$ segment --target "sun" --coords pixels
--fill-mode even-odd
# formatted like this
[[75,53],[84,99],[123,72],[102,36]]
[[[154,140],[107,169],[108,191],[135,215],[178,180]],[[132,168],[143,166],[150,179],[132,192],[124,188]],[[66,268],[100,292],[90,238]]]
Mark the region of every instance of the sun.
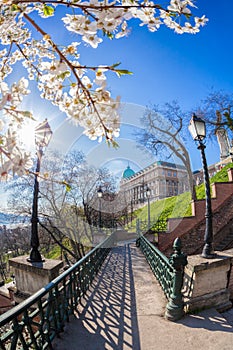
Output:
[[32,120],[24,122],[24,123],[19,131],[19,136],[20,140],[24,146],[27,151],[31,151],[34,147],[35,149],[35,132],[36,122]]

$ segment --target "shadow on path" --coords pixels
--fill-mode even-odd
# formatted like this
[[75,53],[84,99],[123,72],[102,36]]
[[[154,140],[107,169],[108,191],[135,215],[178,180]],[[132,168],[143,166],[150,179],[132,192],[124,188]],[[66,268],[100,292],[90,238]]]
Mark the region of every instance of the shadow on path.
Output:
[[160,350],[185,350],[189,349],[196,350],[217,350],[221,349],[228,350],[233,350],[233,329],[231,324],[225,320],[223,316],[214,309],[204,310],[197,314],[187,316],[177,322],[171,322],[163,318],[167,301],[158,282],[153,275],[142,253],[133,243],[113,248],[109,254],[88,293],[79,306],[76,314],[67,325],[59,338],[54,339],[53,346],[54,350]]
[[206,309],[197,314],[189,315],[182,319],[183,320],[178,321],[178,323],[188,327],[200,329],[202,328],[206,330],[212,331],[216,331],[227,332],[233,333],[233,326],[219,313],[214,309]]
[[85,350],[99,350],[108,349],[116,350],[127,349],[140,350],[140,344],[136,308],[135,292],[130,249],[129,245],[114,247],[105,261],[103,266],[89,291],[78,308],[76,318],[74,317],[67,325],[63,334],[61,334],[60,339],[55,339],[54,344],[54,349],[61,350],[76,350],[80,349]]

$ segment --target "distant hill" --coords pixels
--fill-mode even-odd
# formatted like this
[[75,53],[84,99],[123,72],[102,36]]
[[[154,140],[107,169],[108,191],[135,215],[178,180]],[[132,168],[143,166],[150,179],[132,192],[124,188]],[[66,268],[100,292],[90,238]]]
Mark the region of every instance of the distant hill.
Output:
[[29,221],[29,218],[25,217],[26,216],[21,216],[21,217],[17,215],[9,213],[0,212],[0,226],[6,225],[6,226],[19,223],[23,223]]
[[14,215],[1,212],[0,213],[0,225],[5,225],[9,224],[13,222]]

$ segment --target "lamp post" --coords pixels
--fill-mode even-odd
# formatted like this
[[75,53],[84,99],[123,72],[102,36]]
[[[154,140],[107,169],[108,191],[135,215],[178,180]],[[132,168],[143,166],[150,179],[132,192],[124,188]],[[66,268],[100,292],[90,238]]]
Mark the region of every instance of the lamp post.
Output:
[[149,187],[147,185],[146,191],[146,195],[148,203],[148,232],[150,229],[150,199],[151,191]]
[[131,225],[132,225],[133,217],[133,202],[132,198],[130,203],[131,215],[131,219],[130,217],[131,221]]
[[36,166],[34,186],[33,197],[32,213],[31,222],[31,249],[30,256],[27,260],[30,262],[42,262],[43,260],[40,253],[38,249],[39,245],[38,230],[38,203],[39,185],[38,178],[40,171],[41,164],[41,160],[43,153],[44,148],[48,146],[50,140],[52,135],[52,132],[47,120],[46,119],[36,127],[35,132],[35,142],[37,150],[37,161]]
[[103,192],[101,187],[100,185],[98,191],[97,189],[97,193],[99,200],[99,227],[100,229],[102,225],[101,212],[101,199],[103,195]]
[[194,141],[198,141],[198,148],[201,152],[201,154],[203,169],[205,189],[206,201],[206,213],[205,211],[206,225],[204,239],[205,244],[202,253],[202,257],[207,258],[213,258],[217,255],[213,253],[213,246],[212,248],[213,239],[212,213],[211,201],[210,186],[208,168],[204,149],[205,150],[206,146],[202,143],[206,136],[206,130],[205,121],[194,114],[193,115],[190,121],[189,130],[194,140]]

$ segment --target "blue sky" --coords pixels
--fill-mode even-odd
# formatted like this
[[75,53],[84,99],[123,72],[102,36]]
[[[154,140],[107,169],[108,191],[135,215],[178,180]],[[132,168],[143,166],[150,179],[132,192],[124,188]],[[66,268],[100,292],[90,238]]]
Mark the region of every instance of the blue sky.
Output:
[[208,92],[210,88],[232,90],[233,86],[232,44],[233,33],[232,22],[233,2],[228,0],[219,1],[215,0],[200,1],[196,2],[199,7],[198,14],[205,14],[209,19],[208,24],[196,35],[182,34],[184,35],[175,34],[170,30],[164,27],[154,33],[150,33],[146,28],[134,26],[131,35],[127,38],[112,42],[105,42],[94,57],[99,59],[99,55],[106,56],[107,63],[115,62],[116,59],[122,62],[122,66],[133,71],[134,76],[121,78],[111,86],[113,92],[117,94],[118,90],[125,102],[132,102],[144,105],[149,102],[162,103],[172,99],[178,99],[183,106],[189,108],[198,103]]
[[[200,16],[204,14],[209,18],[208,24],[196,35],[185,34],[181,35],[176,34],[164,26],[154,33],[150,33],[146,27],[138,27],[139,21],[130,22],[128,26],[132,27],[132,32],[127,38],[111,40],[107,39],[96,49],[81,45],[79,49],[81,53],[81,63],[89,65],[112,64],[120,61],[122,68],[132,71],[133,75],[119,78],[110,73],[108,77],[108,86],[114,97],[120,95],[123,102],[128,106],[127,115],[123,117],[124,123],[128,123],[127,117],[132,127],[134,126],[134,113],[143,113],[144,108],[151,104],[162,104],[176,99],[185,110],[192,110],[209,93],[211,88],[218,90],[223,89],[228,92],[233,92],[232,40],[233,36],[232,18],[233,8],[233,1],[227,0],[208,0],[204,1],[199,0],[195,2],[199,9],[194,12]],[[101,159],[100,165],[107,165],[118,174],[122,173],[128,163],[137,170],[154,161],[153,157],[141,153],[134,148],[134,138],[130,132],[126,133],[123,125],[119,143],[123,143],[118,152],[110,150],[106,146],[91,142],[86,138],[81,136],[81,130],[77,131],[77,135],[68,146],[78,147],[88,155],[92,154],[92,158]],[[48,118],[56,135],[60,135],[64,121],[64,116],[57,109],[50,107],[49,102],[38,102],[38,94],[34,92],[34,98],[27,99],[27,104],[35,113],[40,120]],[[194,170],[201,167],[200,154],[190,137],[189,148]],[[207,143],[207,160],[209,164],[219,160],[218,146]],[[62,33],[59,26],[59,31],[54,31],[54,25],[52,25],[52,36],[63,41],[67,34]],[[132,150],[131,157],[127,152],[127,141]],[[62,134],[65,139],[69,138],[70,127],[67,132]],[[76,41],[75,35],[70,35],[71,41]],[[98,152],[101,153],[101,157],[97,157]]]
[[[143,106],[151,104],[162,104],[176,99],[184,109],[189,110],[198,106],[201,100],[207,96],[211,89],[218,90],[222,89],[228,92],[233,92],[233,81],[232,46],[233,30],[232,23],[233,1],[225,0],[221,1],[215,0],[200,1],[196,2],[198,9],[196,14],[200,15],[205,14],[209,19],[207,25],[201,29],[200,33],[193,35],[184,34],[182,35],[176,34],[164,26],[155,33],[150,33],[146,27],[139,27],[136,23],[132,23],[132,33],[126,38],[111,41],[106,39],[96,51],[90,48],[83,49],[82,58],[85,62],[92,64],[110,64],[120,61],[123,67],[133,72],[133,76],[124,76],[119,79],[113,75],[109,74],[109,88],[114,96],[120,95],[123,102]],[[200,155],[190,136],[190,142],[188,146],[190,150],[193,169],[201,168]],[[210,165],[219,160],[219,151],[218,146],[207,142],[207,160]],[[134,155],[132,155],[132,167],[134,162]]]

